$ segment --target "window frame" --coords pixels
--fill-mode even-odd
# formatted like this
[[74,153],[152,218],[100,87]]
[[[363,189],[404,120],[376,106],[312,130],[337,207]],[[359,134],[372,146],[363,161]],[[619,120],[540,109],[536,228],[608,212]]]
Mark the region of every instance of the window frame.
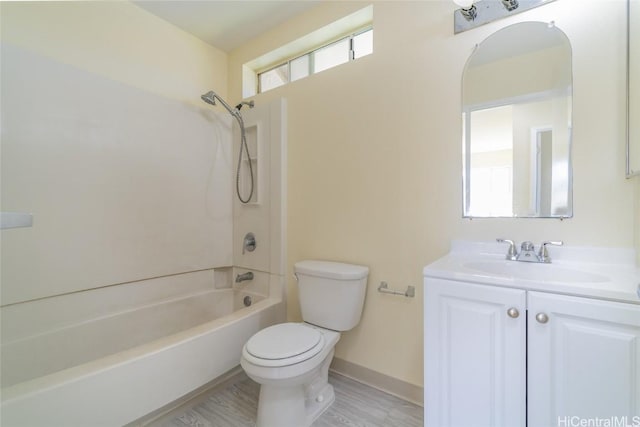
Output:
[[[304,53],[297,55],[270,65],[256,72],[257,88],[257,94],[262,93],[285,85],[335,67],[355,60],[354,43],[354,38],[369,31],[373,32],[373,25],[367,26],[333,39],[304,52]],[[348,61],[319,71],[315,71],[315,53],[344,40],[349,40]],[[286,65],[288,73],[288,80],[282,84],[269,89],[263,90],[261,75],[275,70]],[[295,80],[291,80],[292,76],[291,71],[291,63],[305,56],[309,56],[308,67],[308,74]]]

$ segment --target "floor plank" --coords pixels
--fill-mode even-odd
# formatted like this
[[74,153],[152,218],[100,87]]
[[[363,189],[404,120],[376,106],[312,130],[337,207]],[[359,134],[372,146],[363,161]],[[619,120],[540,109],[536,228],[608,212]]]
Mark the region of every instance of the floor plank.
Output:
[[[336,400],[319,419],[313,423],[312,427],[423,427],[423,411],[421,407],[358,382],[334,373],[330,373],[329,381],[334,387]],[[255,422],[259,390],[259,385],[242,373],[220,388],[212,390],[207,397],[194,406],[179,413],[174,413],[151,424],[152,427],[255,427]]]

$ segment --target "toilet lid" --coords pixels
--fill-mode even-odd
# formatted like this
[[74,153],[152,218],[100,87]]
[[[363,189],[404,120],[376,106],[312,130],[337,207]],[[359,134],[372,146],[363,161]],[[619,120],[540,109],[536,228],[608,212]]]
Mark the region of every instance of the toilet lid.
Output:
[[[277,360],[293,358],[303,360],[297,360],[296,362],[308,359],[318,353],[322,349],[324,342],[322,335],[318,330],[300,323],[283,323],[266,328],[260,331],[250,338],[246,344],[245,348],[248,353],[256,358],[268,360]],[[303,355],[307,357],[297,357]]]

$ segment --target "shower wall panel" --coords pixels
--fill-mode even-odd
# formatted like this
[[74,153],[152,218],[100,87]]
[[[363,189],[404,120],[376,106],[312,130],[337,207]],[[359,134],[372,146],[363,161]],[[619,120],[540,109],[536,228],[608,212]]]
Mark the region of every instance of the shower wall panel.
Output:
[[231,118],[212,109],[183,104],[53,60],[4,42],[1,48],[2,127],[1,166],[1,211],[33,212],[33,227],[2,230],[2,305],[87,289],[232,264],[232,201]]

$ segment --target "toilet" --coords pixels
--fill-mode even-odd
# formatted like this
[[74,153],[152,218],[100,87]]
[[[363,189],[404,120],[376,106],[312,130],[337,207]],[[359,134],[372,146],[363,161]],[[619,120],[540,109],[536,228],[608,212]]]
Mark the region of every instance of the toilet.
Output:
[[340,332],[350,330],[359,323],[365,298],[368,267],[328,261],[307,260],[295,263],[294,272],[298,283],[299,297],[303,323],[283,323],[268,327],[258,332],[247,341],[242,351],[241,366],[249,377],[260,384],[260,391],[256,427],[308,427],[335,401],[334,389],[328,382],[328,369],[334,354],[334,348],[340,337]]

